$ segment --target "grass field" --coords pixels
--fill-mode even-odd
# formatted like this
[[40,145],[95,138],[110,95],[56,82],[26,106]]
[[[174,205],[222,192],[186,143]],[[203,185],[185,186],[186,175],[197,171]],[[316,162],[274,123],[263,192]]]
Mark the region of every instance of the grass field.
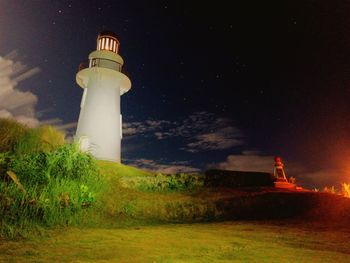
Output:
[[119,228],[66,228],[45,232],[44,236],[28,240],[23,240],[0,242],[0,262],[310,262],[350,262],[350,229],[307,223],[285,221],[265,222],[232,222],[187,224],[173,224]]
[[206,174],[167,174],[153,173],[121,164],[95,160],[90,156],[81,152],[77,144],[64,144],[62,133],[50,127],[30,129],[11,121],[0,119],[0,262],[236,262],[350,262],[350,199],[339,194],[283,190],[266,185],[259,185],[252,187],[238,187],[227,183],[222,176],[215,177],[215,184],[205,184]]

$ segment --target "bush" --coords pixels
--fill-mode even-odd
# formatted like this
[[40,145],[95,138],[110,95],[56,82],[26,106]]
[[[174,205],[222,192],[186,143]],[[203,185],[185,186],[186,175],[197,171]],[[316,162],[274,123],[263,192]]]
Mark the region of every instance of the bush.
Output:
[[323,192],[329,193],[336,194],[337,192],[334,186],[329,186],[331,187],[326,186],[323,188]]
[[84,153],[80,152],[78,146],[74,144],[67,144],[53,151],[27,154],[23,154],[19,156],[12,155],[6,156],[4,154],[0,155],[0,164],[15,173],[25,189],[25,191],[21,191],[11,179],[3,175],[8,180],[0,180],[0,234],[9,235],[14,235],[19,232],[23,233],[34,226],[42,225],[47,226],[52,226],[58,224],[64,224],[79,223],[87,219],[85,209],[95,203],[102,185],[95,160],[90,156]]
[[7,119],[1,119],[0,117],[0,151],[1,153],[14,151],[15,146],[19,139],[28,131],[27,127],[13,120]]
[[34,153],[51,151],[57,149],[64,144],[64,140],[65,134],[51,126],[43,126],[36,128],[29,128],[13,120],[9,119],[0,119],[0,153],[10,152],[18,155],[30,153]]
[[134,177],[125,177],[121,178],[121,184],[123,187],[136,189],[141,191],[152,192],[176,191],[193,190],[202,186],[203,186],[204,176],[197,174],[187,174],[183,173],[177,174],[166,175],[159,173],[152,176]]
[[274,187],[274,178],[272,174],[263,172],[234,171],[226,170],[211,169],[205,172],[205,180],[204,185],[208,187],[221,187],[230,188],[251,187]]
[[18,139],[15,145],[14,150],[15,154],[19,155],[31,153],[36,153],[52,151],[57,149],[64,144],[64,138],[65,136],[63,132],[59,131],[51,126],[44,126],[36,128],[29,129],[20,137]]
[[25,185],[46,185],[52,180],[57,178],[61,179],[80,180],[83,176],[88,177],[91,175],[97,175],[97,167],[92,157],[91,156],[81,152],[76,144],[67,144],[54,151],[48,152],[43,152],[28,154],[24,154],[15,158],[11,159],[8,165],[8,169],[9,169],[16,173],[21,182]]
[[294,177],[289,177],[288,182],[292,184],[295,184],[296,182],[296,178]]
[[342,183],[342,194],[346,197],[350,198],[350,184],[344,183]]

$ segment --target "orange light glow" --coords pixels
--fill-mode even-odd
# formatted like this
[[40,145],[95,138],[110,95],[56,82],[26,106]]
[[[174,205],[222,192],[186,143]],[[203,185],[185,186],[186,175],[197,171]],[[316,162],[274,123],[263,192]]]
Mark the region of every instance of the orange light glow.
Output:
[[105,49],[108,50],[109,50],[109,38],[106,38],[106,44]]
[[114,35],[102,34],[103,35],[99,35],[97,41],[97,50],[107,50],[116,53],[118,53],[119,43],[118,39]]
[[103,50],[104,49],[105,39],[106,38],[102,38],[101,50]]
[[116,52],[116,41],[113,41],[113,52]]

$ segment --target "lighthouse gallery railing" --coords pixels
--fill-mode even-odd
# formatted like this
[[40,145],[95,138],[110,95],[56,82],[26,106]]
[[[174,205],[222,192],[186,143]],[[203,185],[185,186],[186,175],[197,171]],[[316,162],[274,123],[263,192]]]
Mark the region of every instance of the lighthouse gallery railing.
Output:
[[78,71],[80,71],[87,68],[98,67],[107,68],[121,72],[122,72],[122,65],[119,63],[112,60],[100,58],[93,58],[95,59],[88,60],[81,63],[80,63]]

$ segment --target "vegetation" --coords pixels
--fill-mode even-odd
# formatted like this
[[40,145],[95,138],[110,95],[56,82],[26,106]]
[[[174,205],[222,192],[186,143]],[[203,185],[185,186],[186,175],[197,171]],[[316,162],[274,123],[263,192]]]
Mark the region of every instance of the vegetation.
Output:
[[345,197],[350,198],[350,184],[344,183],[341,184],[342,188],[342,193]]
[[168,224],[148,226],[109,228],[72,228],[50,231],[50,235],[46,235],[28,240],[0,242],[0,262],[54,262],[58,260],[62,262],[179,262],[266,262],[270,263],[289,262],[320,262],[349,262],[350,242],[348,228],[338,229],[303,221],[295,222],[241,222],[229,222],[193,224]]
[[21,154],[54,150],[63,145],[64,143],[64,133],[57,130],[50,126],[43,126],[36,128],[29,128],[13,120],[7,119],[0,119],[0,153],[6,153]]
[[129,177],[122,177],[120,181],[122,187],[135,189],[146,192],[156,192],[179,191],[188,191],[197,189],[203,186],[204,176],[197,174],[185,174],[183,173],[166,175],[159,173],[152,176],[142,177],[137,176]]
[[296,183],[296,178],[294,177],[289,177],[288,182],[294,184]]
[[178,219],[197,213],[199,218],[204,217],[207,212],[207,204],[199,201],[200,212],[190,207],[194,206],[190,196],[185,196],[179,192],[192,192],[202,186],[204,178],[200,175],[175,174],[171,175],[155,174],[132,167],[106,161],[96,161],[90,155],[80,152],[76,144],[64,144],[64,134],[50,126],[34,128],[29,128],[13,121],[0,119],[0,141],[3,146],[0,150],[0,218],[0,235],[4,236],[27,235],[32,231],[47,226],[86,224],[96,224],[103,220],[113,223],[128,222],[138,218],[160,221]]
[[[2,166],[7,168],[7,173],[2,175],[3,179],[0,183],[0,194],[1,232],[6,235],[13,236],[19,233],[26,234],[25,231],[37,226],[51,226],[59,224],[63,224],[76,223],[84,219],[85,214],[84,209],[96,201],[95,195],[99,192],[102,183],[98,173],[97,166],[91,157],[80,152],[75,144],[63,146],[54,151],[23,154],[19,156],[7,154],[7,158],[1,158],[7,160],[2,162]],[[17,180],[22,186],[21,188],[15,183]],[[5,175],[9,175],[6,179]],[[16,179],[12,179],[15,175]]]
[[13,120],[7,119],[0,119],[0,152],[2,153],[9,152],[13,152],[16,144],[25,133],[28,129],[27,127]]
[[92,157],[79,151],[76,144],[64,144],[64,134],[50,126],[45,126],[31,129],[11,120],[0,119],[0,215],[0,235],[9,236],[14,236],[18,234],[25,235],[29,232],[40,227],[67,224],[84,221],[87,207],[96,202],[96,195],[100,192],[103,182],[98,172],[98,166]]
[[323,192],[328,193],[339,195],[341,195],[345,197],[350,198],[350,184],[344,183],[341,184],[341,189],[339,190],[337,189],[333,186],[326,186],[323,188]]
[[151,176],[154,174],[134,167],[108,161],[97,160],[99,161],[97,161],[101,174],[103,174],[107,177],[115,177],[119,178],[124,177],[144,177]]
[[[35,235],[36,241],[26,240],[16,244],[12,241],[0,242],[0,260],[29,261],[34,258],[40,261],[52,262],[63,249],[65,257],[62,261],[102,259],[116,261],[153,262],[191,261],[196,262],[215,261],[230,262],[234,260],[268,262],[278,262],[288,258],[292,262],[318,262],[313,259],[335,259],[342,263],[342,253],[350,250],[349,242],[335,247],[331,244],[335,239],[329,241],[325,237],[320,244],[319,233],[314,239],[295,229],[274,230],[272,226],[250,223],[228,223],[177,225],[165,225],[159,223],[186,223],[244,219],[298,218],[307,219],[339,223],[343,220],[350,222],[350,201],[339,194],[350,197],[350,185],[343,183],[341,193],[333,187],[328,187],[318,193],[311,191],[292,192],[285,190],[277,190],[270,186],[271,179],[267,174],[253,173],[263,183],[264,187],[246,182],[246,188],[237,188],[237,184],[225,173],[223,177],[213,174],[210,183],[205,184],[205,176],[201,174],[156,174],[125,165],[104,161],[96,161],[89,155],[81,152],[75,144],[64,143],[64,134],[48,126],[31,129],[12,121],[0,120],[0,237],[27,236],[44,228],[50,232],[56,243],[51,242],[49,237]],[[74,226],[91,226],[78,231]],[[242,177],[243,173],[236,173],[236,179]],[[156,251],[151,254],[149,250],[157,247]],[[64,236],[60,228],[65,226]],[[112,226],[119,226],[113,229],[105,229]],[[39,241],[48,245],[40,246]]]

